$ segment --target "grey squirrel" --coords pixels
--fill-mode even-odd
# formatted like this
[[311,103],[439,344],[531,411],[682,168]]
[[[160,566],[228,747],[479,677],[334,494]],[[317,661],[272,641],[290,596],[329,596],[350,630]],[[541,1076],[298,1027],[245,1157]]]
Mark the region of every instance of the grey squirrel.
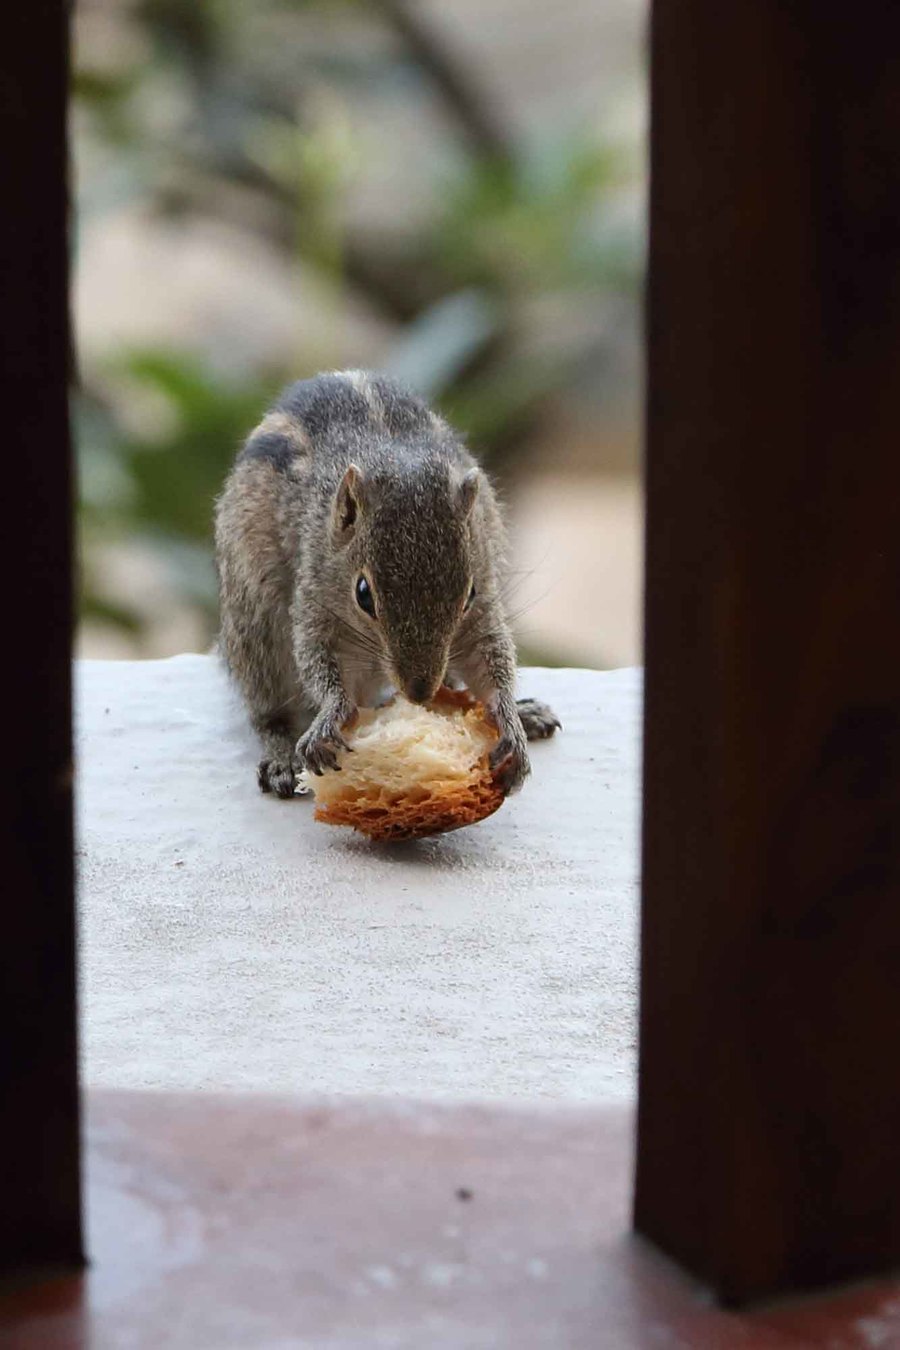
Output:
[[336,767],[345,729],[359,707],[374,706],[394,687],[416,704],[429,701],[442,683],[467,687],[483,704],[501,734],[492,759],[507,792],[516,791],[530,771],[526,740],[550,736],[560,724],[550,708],[534,700],[515,701],[516,653],[503,602],[507,549],[502,514],[490,482],[452,429],[413,394],[386,377],[359,371],[328,373],[290,385],[244,443],[216,505],[216,557],[220,597],[219,649],[242,693],[263,748],[257,776],[261,791],[291,796],[297,771]]

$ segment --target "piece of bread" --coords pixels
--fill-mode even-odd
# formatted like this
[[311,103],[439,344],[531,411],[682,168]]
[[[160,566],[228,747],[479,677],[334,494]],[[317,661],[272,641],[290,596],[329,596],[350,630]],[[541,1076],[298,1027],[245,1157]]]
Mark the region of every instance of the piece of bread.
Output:
[[480,820],[497,810],[505,798],[489,765],[489,754],[498,741],[498,731],[485,719],[484,709],[468,693],[442,689],[431,704],[418,707],[399,696],[379,710],[361,710],[355,723],[343,733],[353,753],[342,752],[339,771],[327,770],[321,775],[301,774],[301,788],[315,791],[317,821],[350,826],[376,840],[406,840],[453,830]]

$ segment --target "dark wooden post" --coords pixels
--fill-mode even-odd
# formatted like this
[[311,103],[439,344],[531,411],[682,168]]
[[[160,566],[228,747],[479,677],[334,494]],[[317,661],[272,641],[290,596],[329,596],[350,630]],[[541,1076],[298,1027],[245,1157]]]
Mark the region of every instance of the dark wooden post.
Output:
[[0,161],[3,165],[3,204],[0,213],[0,403],[2,407],[2,527],[0,531],[0,575],[3,579],[4,687],[0,828],[4,932],[0,944],[0,1271],[81,1261],[76,1066],[70,690],[71,598],[70,451],[67,405],[68,329],[67,321],[66,150],[67,7],[59,0],[31,0],[4,11],[0,64]]
[[872,1273],[900,1263],[900,438],[900,5],[881,0],[855,8],[814,0],[656,0],[654,12],[649,360],[646,723],[641,1063],[636,1226],[732,1301]]

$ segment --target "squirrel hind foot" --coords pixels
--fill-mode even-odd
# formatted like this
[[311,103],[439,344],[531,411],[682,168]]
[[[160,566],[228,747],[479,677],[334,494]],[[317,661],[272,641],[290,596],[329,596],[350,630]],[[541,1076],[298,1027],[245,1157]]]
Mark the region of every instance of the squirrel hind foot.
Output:
[[556,730],[561,729],[561,723],[556,715],[550,707],[544,703],[534,699],[523,699],[518,701],[517,707],[526,737],[530,741],[549,738],[555,734]]
[[257,780],[260,790],[264,793],[273,793],[280,798],[286,799],[293,796],[296,782],[296,777],[293,764],[289,761],[277,758],[263,758],[259,763],[257,769]]

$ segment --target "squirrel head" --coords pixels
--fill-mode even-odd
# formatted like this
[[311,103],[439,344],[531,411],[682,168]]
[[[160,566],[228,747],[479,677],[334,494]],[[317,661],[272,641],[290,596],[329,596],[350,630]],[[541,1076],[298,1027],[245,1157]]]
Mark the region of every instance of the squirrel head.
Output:
[[[355,659],[379,660],[400,691],[414,703],[431,700],[445,677],[454,640],[471,611],[475,597],[488,591],[487,559],[478,544],[480,470],[441,460],[412,458],[387,472],[350,465],[335,493],[332,510],[333,578],[338,588],[345,646]],[[348,630],[359,635],[358,643]]]

